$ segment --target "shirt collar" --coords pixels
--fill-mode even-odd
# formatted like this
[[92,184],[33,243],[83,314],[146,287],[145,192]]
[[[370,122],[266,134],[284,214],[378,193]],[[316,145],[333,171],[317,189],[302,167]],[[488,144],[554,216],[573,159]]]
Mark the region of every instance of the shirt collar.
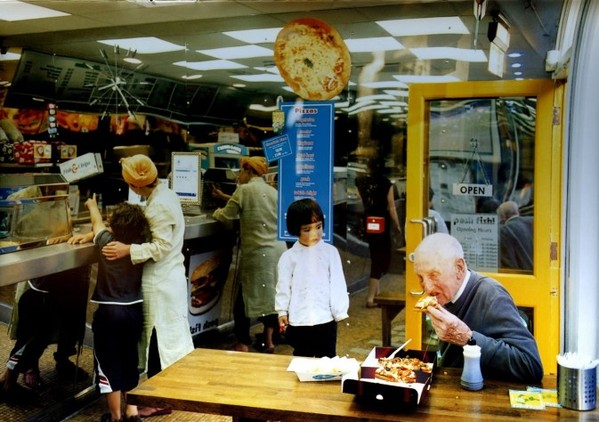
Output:
[[465,276],[459,289],[453,297],[452,296],[451,302],[454,303],[459,299],[465,289],[466,286],[469,280],[471,273],[468,269],[465,274]]

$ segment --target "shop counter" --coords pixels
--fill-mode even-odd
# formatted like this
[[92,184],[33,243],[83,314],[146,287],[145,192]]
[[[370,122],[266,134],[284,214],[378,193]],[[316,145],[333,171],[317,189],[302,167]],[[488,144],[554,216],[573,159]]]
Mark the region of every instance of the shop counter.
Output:
[[[298,421],[322,420],[331,421],[386,421],[505,420],[524,420],[547,421],[572,420],[598,420],[599,409],[582,412],[563,408],[547,407],[543,410],[511,407],[508,390],[525,390],[527,385],[486,379],[484,388],[479,391],[465,391],[460,386],[460,369],[439,368],[435,371],[429,392],[416,407],[407,409],[384,409],[375,403],[360,403],[355,395],[342,393],[340,382],[299,382],[295,373],[286,371],[293,356],[204,349],[195,349],[191,353],[153,377],[143,382],[128,394],[128,402],[137,405],[170,408],[177,410],[231,416],[235,419],[246,418],[265,420]],[[542,388],[556,388],[556,375],[546,375],[542,382]]]

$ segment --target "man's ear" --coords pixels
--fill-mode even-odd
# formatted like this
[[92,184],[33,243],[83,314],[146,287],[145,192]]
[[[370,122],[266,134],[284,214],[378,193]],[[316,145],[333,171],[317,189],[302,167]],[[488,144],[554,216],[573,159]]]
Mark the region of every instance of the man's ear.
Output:
[[466,263],[464,258],[457,258],[456,261],[456,267],[461,278],[462,277],[463,277],[465,273],[467,268]]

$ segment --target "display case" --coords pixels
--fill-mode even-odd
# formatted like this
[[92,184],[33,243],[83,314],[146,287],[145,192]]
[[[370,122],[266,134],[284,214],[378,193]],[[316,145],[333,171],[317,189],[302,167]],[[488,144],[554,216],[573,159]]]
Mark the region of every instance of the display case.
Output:
[[17,251],[22,249],[42,246],[64,242],[72,235],[72,225],[68,197],[69,185],[60,174],[24,174],[0,175],[0,254]]

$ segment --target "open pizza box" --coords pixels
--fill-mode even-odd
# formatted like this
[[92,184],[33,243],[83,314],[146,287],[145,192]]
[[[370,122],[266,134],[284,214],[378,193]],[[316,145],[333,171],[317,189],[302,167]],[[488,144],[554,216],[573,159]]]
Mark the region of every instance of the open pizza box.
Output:
[[428,364],[431,372],[418,370],[414,371],[416,378],[415,382],[408,383],[393,381],[386,381],[375,377],[375,373],[379,365],[379,357],[389,357],[396,349],[392,347],[374,347],[362,364],[358,373],[350,373],[343,376],[342,381],[342,391],[346,393],[355,394],[360,401],[395,407],[413,407],[418,405],[423,397],[430,388],[434,370],[436,366],[436,352],[409,350],[401,350],[394,357],[399,358],[417,358]]

